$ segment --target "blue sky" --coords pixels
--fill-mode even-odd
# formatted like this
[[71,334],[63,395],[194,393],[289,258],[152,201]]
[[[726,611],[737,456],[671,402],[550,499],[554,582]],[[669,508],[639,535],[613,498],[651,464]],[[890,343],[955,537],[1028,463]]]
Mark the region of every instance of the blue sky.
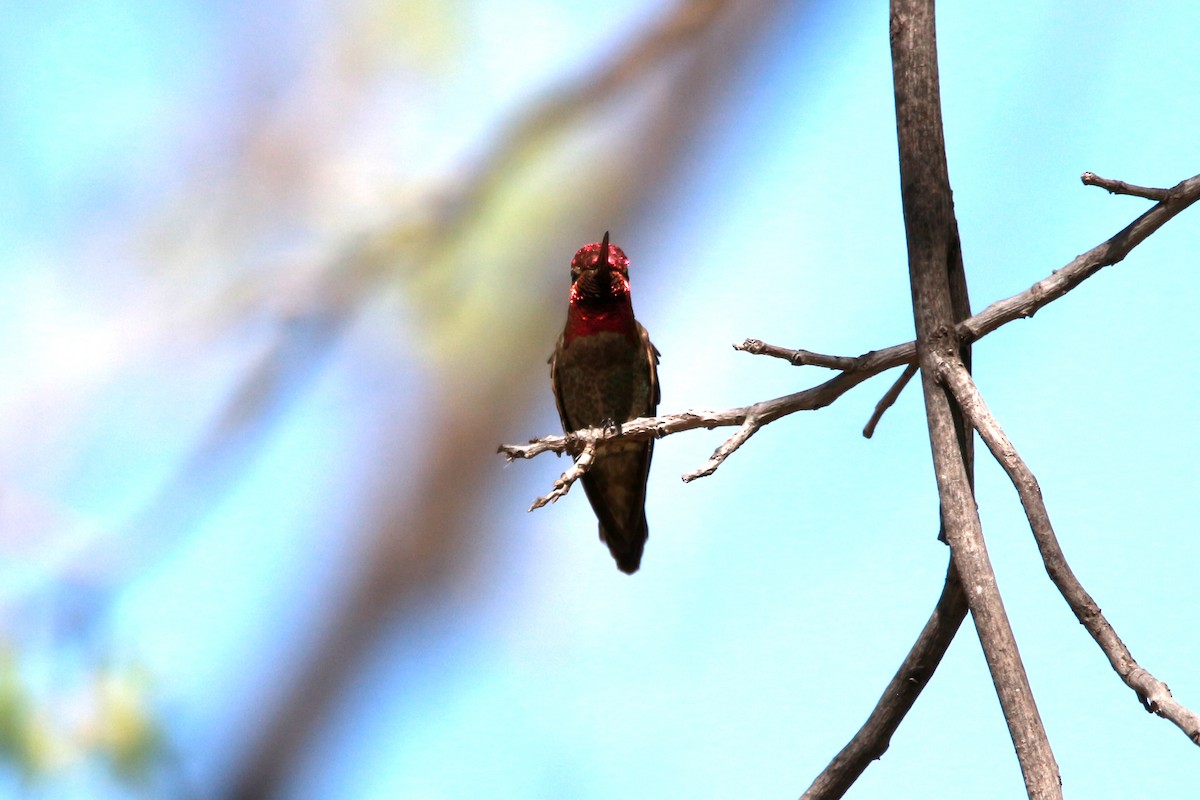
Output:
[[[98,572],[105,597],[88,636],[154,674],[157,708],[194,784],[216,788],[347,580],[346,544],[360,518],[381,426],[422,412],[438,395],[415,337],[416,311],[367,309],[272,417],[257,446],[238,450],[229,488],[177,530],[163,530],[159,554],[111,572],[86,554],[112,552],[105,531],[123,526],[182,463],[265,341],[254,327],[205,340],[199,358],[176,364],[163,343],[179,306],[124,254],[121,230],[135,230],[204,164],[237,147],[255,98],[289,98],[325,12],[315,5],[274,3],[285,25],[223,5],[66,2],[11,12],[19,45],[0,55],[1,189],[6,366],[16,379],[3,390],[6,495],[36,510],[7,516],[6,635],[36,663],[86,661],[88,649],[28,630],[57,629],[57,586]],[[483,559],[377,642],[287,790],[289,798],[796,797],[864,720],[932,608],[945,568],[919,390],[909,387],[869,442],[858,434],[891,375],[864,384],[830,408],[773,423],[706,480],[680,483],[724,437],[723,431],[685,433],[657,444],[648,507],[651,534],[641,572],[629,579],[612,568],[581,492],[531,515],[524,511],[564,466],[550,457],[507,466],[472,491]],[[847,356],[912,338],[898,188],[885,3],[808,3],[786,11],[721,97],[715,123],[696,131],[687,170],[614,239],[631,256],[637,310],[662,353],[663,412],[744,404],[820,382],[826,374],[732,351],[746,337]],[[1133,253],[1033,319],[1010,324],[976,346],[976,376],[988,402],[1039,479],[1066,556],[1135,655],[1189,706],[1200,705],[1196,616],[1195,438],[1195,250],[1200,221],[1187,212]],[[1148,203],[1080,185],[1083,170],[1147,185],[1170,185],[1197,172],[1200,66],[1192,53],[1199,12],[1183,2],[1137,8],[1024,2],[996,10],[942,3],[938,35],[950,170],[974,308],[1020,291],[1128,224]],[[1187,798],[1200,783],[1200,759],[1174,726],[1144,714],[1047,581],[1011,485],[980,449],[977,493],[1001,588],[1069,796]],[[417,123],[396,130],[396,153],[427,152],[415,176],[453,168],[534,92],[587,69],[662,4],[614,6],[598,30],[595,15],[565,3],[464,3],[456,94],[394,90]],[[850,798],[1019,797],[1022,779],[969,622],[882,760],[869,767]],[[517,429],[497,423],[492,440],[519,441],[557,428],[547,382]],[[42,791],[119,798],[126,790],[77,776]],[[113,321],[130,297],[144,302],[144,315]],[[415,478],[392,489],[400,501],[417,491]],[[378,115],[402,117],[381,92]]]

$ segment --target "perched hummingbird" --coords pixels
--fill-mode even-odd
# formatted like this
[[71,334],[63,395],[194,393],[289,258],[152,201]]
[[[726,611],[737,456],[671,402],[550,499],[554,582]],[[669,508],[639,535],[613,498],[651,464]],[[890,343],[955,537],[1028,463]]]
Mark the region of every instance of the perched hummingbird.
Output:
[[[565,433],[596,426],[612,427],[636,418],[655,415],[660,396],[656,367],[659,355],[641,324],[636,321],[632,307],[628,269],[629,260],[619,247],[610,245],[607,231],[601,242],[588,244],[578,250],[571,262],[571,286],[566,324],[549,362],[555,399]],[[606,543],[620,570],[632,574],[638,569],[648,533],[644,507],[653,440],[618,442],[606,448],[580,480],[599,522],[599,538]]]

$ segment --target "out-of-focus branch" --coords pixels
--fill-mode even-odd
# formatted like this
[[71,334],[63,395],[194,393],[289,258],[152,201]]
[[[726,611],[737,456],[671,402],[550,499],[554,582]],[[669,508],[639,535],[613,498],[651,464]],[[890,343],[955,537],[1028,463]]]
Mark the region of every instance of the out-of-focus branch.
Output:
[[456,225],[479,209],[512,163],[536,143],[603,103],[629,90],[640,80],[693,44],[709,30],[729,5],[729,0],[680,0],[652,25],[630,39],[618,53],[594,72],[547,95],[513,122],[470,173],[470,179],[444,198],[436,225],[440,230]]
[[989,409],[970,375],[952,360],[939,363],[939,376],[955,394],[973,427],[977,430],[991,452],[1010,477],[1024,508],[1048,574],[1078,619],[1102,650],[1121,679],[1136,693],[1146,710],[1173,722],[1196,744],[1200,746],[1200,716],[1175,700],[1167,685],[1139,665],[1102,613],[1100,608],[1073,573],[1057,540],[1036,478],[1018,453]]
[[800,800],[827,800],[842,797],[872,761],[879,759],[889,747],[891,737],[931,678],[964,619],[968,608],[966,597],[957,571],[951,561],[942,592],[926,625],[863,726],[814,781]]
[[[448,185],[448,202],[415,222],[403,218],[355,236],[341,237],[328,249],[331,277],[347,276],[359,285],[358,298],[389,275],[414,275],[419,292],[457,285],[455,269],[478,283],[478,271],[517,258],[524,265],[536,260],[527,250],[513,257],[512,248],[484,263],[460,256],[486,237],[500,218],[511,219],[514,189],[557,162],[576,131],[593,134],[585,125],[601,117],[603,99],[658,97],[661,102],[625,105],[638,147],[611,150],[588,162],[615,187],[603,196],[588,195],[586,214],[576,214],[573,204],[550,203],[538,192],[535,205],[544,218],[521,216],[532,240],[588,223],[588,214],[618,220],[636,215],[635,203],[655,203],[679,167],[679,156],[707,121],[716,89],[731,75],[779,4],[773,0],[732,4],[726,0],[678,0],[659,17],[627,33],[620,52],[577,81],[535,105],[503,133],[461,181]],[[486,482],[485,453],[470,445],[501,425],[509,425],[528,399],[524,381],[513,381],[511,369],[497,369],[529,333],[513,320],[535,319],[545,309],[535,297],[528,313],[515,313],[512,306],[492,301],[496,313],[481,330],[515,332],[508,351],[490,341],[485,358],[470,343],[452,354],[476,360],[482,368],[449,370],[430,404],[430,439],[439,445],[417,465],[403,457],[412,434],[406,424],[385,432],[379,451],[391,454],[378,471],[378,502],[367,504],[362,534],[346,570],[348,586],[327,607],[324,620],[305,656],[289,664],[279,701],[263,707],[260,724],[222,796],[248,798],[281,796],[297,765],[318,746],[332,710],[382,632],[421,615],[434,592],[459,576],[482,544],[472,504],[447,494]],[[424,303],[445,319],[471,323],[470,313],[446,313],[445,306],[461,299],[447,294],[446,303]],[[394,489],[415,482],[411,498]],[[480,407],[496,409],[495,414],[478,414]]]
[[[729,5],[728,0],[681,0],[654,23],[628,39],[619,52],[592,71],[547,94],[522,111],[500,133],[488,139],[490,146],[460,180],[448,181],[426,205],[426,213],[415,215],[403,210],[371,221],[368,226],[337,232],[317,251],[322,266],[311,270],[300,307],[292,309],[275,345],[235,390],[229,404],[246,429],[262,423],[295,385],[280,381],[265,385],[261,375],[275,373],[298,362],[294,352],[304,347],[327,351],[366,298],[375,295],[381,282],[399,264],[422,265],[436,263],[439,250],[447,247],[461,228],[494,198],[518,163],[550,137],[557,135],[604,103],[628,91],[708,33]],[[219,296],[211,316],[239,316],[251,308],[270,307],[279,289],[274,283],[256,288],[239,286],[235,292]],[[208,452],[228,449],[224,430],[216,429],[205,439],[200,452],[181,471],[175,484],[206,485],[191,465],[209,462]],[[165,494],[144,517],[155,521],[158,507],[178,518],[173,495]],[[324,331],[324,340],[305,335],[315,327]]]

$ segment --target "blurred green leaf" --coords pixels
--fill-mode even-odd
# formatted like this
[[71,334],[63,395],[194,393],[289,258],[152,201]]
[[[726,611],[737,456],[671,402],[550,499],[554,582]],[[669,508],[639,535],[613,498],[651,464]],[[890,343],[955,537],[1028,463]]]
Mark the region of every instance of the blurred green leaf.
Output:
[[165,739],[153,715],[148,690],[148,681],[140,672],[107,670],[101,672],[96,681],[97,716],[95,722],[95,745],[100,753],[108,762],[118,778],[131,782],[139,782],[148,778],[165,754]]
[[0,757],[13,765],[27,779],[40,773],[45,766],[46,744],[46,731],[39,731],[35,707],[29,690],[23,681],[15,659],[8,652],[0,655]]

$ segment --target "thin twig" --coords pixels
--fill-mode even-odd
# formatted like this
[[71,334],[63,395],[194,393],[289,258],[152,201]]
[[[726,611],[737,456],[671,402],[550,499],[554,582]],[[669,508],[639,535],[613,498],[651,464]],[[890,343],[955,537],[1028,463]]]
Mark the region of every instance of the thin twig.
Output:
[[1057,540],[1036,478],[1017,452],[986,404],[971,376],[958,364],[948,360],[940,363],[939,374],[941,379],[953,392],[964,409],[971,424],[979,433],[993,455],[1010,477],[1024,508],[1048,574],[1080,622],[1100,647],[1121,679],[1136,693],[1146,710],[1173,722],[1196,744],[1200,746],[1200,716],[1174,699],[1167,685],[1139,665],[1102,613],[1100,608],[1074,575]]
[[1168,197],[1150,208],[1121,231],[1101,244],[1078,256],[1065,266],[1021,293],[994,303],[958,326],[960,335],[976,341],[1001,326],[1018,318],[1031,317],[1044,306],[1058,299],[1103,268],[1118,263],[1128,255],[1130,251],[1172,218],[1200,199],[1200,174],[1179,183],[1168,191]]
[[1143,187],[1127,183],[1123,181],[1103,178],[1089,171],[1081,174],[1081,181],[1086,185],[1097,186],[1105,189],[1112,194],[1119,194],[1135,196],[1157,201],[1162,201],[1168,198],[1170,190],[1162,188]]
[[734,435],[717,448],[709,459],[701,468],[682,476],[682,480],[686,483],[712,474],[724,461],[728,457],[758,431],[762,424],[757,415],[750,413]]
[[597,443],[593,441],[585,444],[583,450],[570,467],[555,481],[552,491],[547,494],[536,499],[527,511],[531,512],[555,501],[568,493],[572,485],[590,469],[595,459],[597,448]]
[[842,796],[873,760],[879,759],[888,748],[893,734],[931,678],[964,619],[968,608],[966,597],[957,571],[952,561],[948,568],[944,588],[926,625],[865,723],[805,792],[800,800],[828,800]]
[[795,366],[813,365],[843,371],[852,371],[856,369],[860,360],[859,358],[825,355],[802,349],[791,349],[769,344],[757,339],[746,339],[741,345],[734,344],[733,349],[757,355],[764,355],[785,360]]
[[863,436],[868,439],[872,437],[875,430],[884,413],[893,405],[909,382],[918,373],[918,366],[914,363],[910,363],[889,389],[878,402],[872,415],[863,430]]
[[[1065,295],[1103,268],[1119,263],[1136,247],[1165,224],[1200,199],[1200,175],[1195,175],[1165,191],[1165,197],[1116,234],[1085,252],[1022,292],[995,302],[955,327],[960,340],[973,343],[1012,321],[1030,317],[1047,305]],[[843,360],[849,362],[848,369],[856,371],[876,366],[882,361],[892,366],[915,361],[915,342],[911,341]],[[791,350],[751,339],[736,349],[772,355],[790,360]],[[827,356],[831,360],[841,357]]]

